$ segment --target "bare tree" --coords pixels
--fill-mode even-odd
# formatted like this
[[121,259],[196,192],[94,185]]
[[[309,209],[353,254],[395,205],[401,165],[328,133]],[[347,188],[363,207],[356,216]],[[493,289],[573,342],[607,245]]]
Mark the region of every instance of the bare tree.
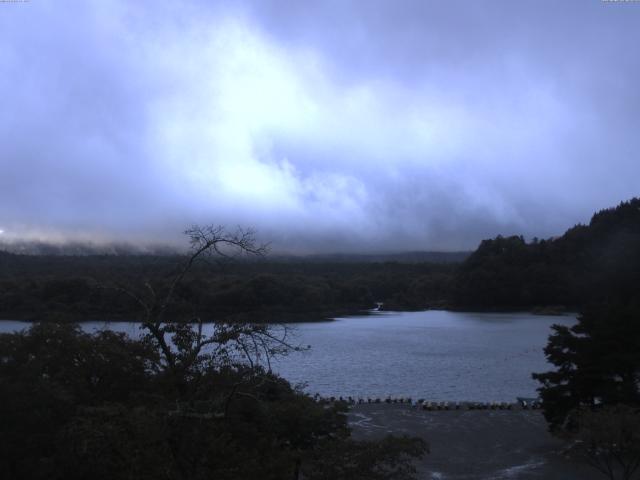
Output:
[[190,249],[184,260],[169,276],[168,280],[159,286],[146,279],[136,288],[132,285],[119,285],[115,288],[135,301],[141,309],[141,327],[145,332],[144,339],[152,345],[159,353],[155,368],[172,375],[182,383],[205,368],[218,367],[240,361],[244,362],[252,369],[260,365],[271,372],[271,360],[274,355],[284,355],[291,351],[300,349],[291,342],[289,329],[284,325],[243,323],[235,322],[215,322],[208,327],[209,332],[205,333],[204,323],[200,315],[188,322],[167,318],[167,311],[175,300],[176,291],[198,262],[207,259],[217,260],[234,258],[244,255],[262,257],[268,252],[268,245],[257,243],[254,231],[240,228],[230,233],[222,226],[199,226],[195,225],[185,231],[190,241]]

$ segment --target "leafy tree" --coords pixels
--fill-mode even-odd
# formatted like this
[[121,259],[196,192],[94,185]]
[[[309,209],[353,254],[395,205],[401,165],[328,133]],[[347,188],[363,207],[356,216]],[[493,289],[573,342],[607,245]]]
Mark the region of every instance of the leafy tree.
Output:
[[553,325],[554,331],[545,350],[548,360],[558,368],[554,371],[532,375],[542,383],[540,391],[544,413],[553,434],[572,442],[571,451],[576,452],[590,464],[613,480],[619,475],[626,480],[631,479],[640,464],[640,371],[640,311],[634,303],[593,306],[579,316],[577,324],[571,327]]
[[594,410],[588,409],[580,409],[572,412],[573,421],[575,428],[571,433],[565,434],[572,443],[569,452],[577,455],[612,480],[619,478],[626,480],[631,480],[638,471],[640,464],[640,409],[621,405],[611,407],[605,407]]
[[548,360],[558,368],[554,371],[534,374],[532,376],[543,384],[539,390],[543,401],[544,414],[552,429],[571,428],[569,413],[576,409],[619,404],[640,405],[640,317],[638,308],[632,304],[627,306],[604,306],[592,307],[579,316],[577,324],[571,327],[555,325],[552,327],[555,333],[550,336],[545,352]]
[[3,400],[3,407],[0,411],[0,471],[9,472],[9,478],[46,478],[52,476],[58,434],[65,425],[73,419],[79,406],[94,406],[110,402],[128,402],[138,394],[147,393],[151,388],[151,379],[148,374],[147,364],[156,355],[139,342],[133,341],[120,334],[106,331],[91,335],[83,333],[76,325],[34,324],[27,332],[0,335],[0,396]]

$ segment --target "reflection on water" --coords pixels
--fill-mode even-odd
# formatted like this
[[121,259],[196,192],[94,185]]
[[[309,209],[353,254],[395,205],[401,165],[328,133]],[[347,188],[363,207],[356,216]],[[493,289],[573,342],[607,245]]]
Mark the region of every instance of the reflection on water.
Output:
[[[536,397],[537,382],[531,380],[531,373],[549,369],[542,350],[546,343],[552,324],[572,325],[576,317],[537,316],[525,313],[482,313],[427,311],[423,312],[383,312],[372,315],[343,318],[330,322],[294,324],[296,341],[303,345],[312,345],[309,351],[292,354],[275,362],[273,368],[294,383],[307,382],[307,391],[328,396],[408,396],[439,401],[512,401],[517,396]],[[136,323],[86,322],[82,328],[88,331],[107,327],[134,336],[140,334]],[[29,325],[22,322],[2,321],[0,331],[16,331]]]
[[428,311],[424,312],[386,312],[370,316],[344,318],[330,323],[296,324],[299,343],[312,345],[310,352],[293,355],[277,362],[276,369],[292,382],[308,382],[308,391],[324,395],[379,396],[408,396],[439,401],[513,401],[517,396],[530,397],[536,396],[537,383],[531,379],[531,373],[550,369],[543,352],[552,323],[568,325],[575,323],[575,317],[554,317],[517,313],[504,314]]

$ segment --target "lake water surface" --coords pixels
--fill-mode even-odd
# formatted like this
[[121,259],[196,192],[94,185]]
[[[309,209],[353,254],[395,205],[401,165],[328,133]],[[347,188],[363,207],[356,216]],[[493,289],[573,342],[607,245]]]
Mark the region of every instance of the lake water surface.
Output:
[[[274,362],[274,369],[294,383],[307,382],[307,391],[325,396],[400,397],[424,398],[435,401],[514,401],[516,396],[535,397],[538,384],[531,379],[531,373],[549,370],[543,351],[552,324],[573,325],[576,316],[541,316],[524,313],[478,313],[439,311],[422,312],[382,312],[368,315],[339,318],[331,322],[293,324],[296,342],[312,347],[308,351],[295,353]],[[86,322],[82,327],[88,331],[105,327],[135,336],[140,332],[136,323],[114,323]],[[1,321],[0,332],[14,331],[29,326],[23,322]]]

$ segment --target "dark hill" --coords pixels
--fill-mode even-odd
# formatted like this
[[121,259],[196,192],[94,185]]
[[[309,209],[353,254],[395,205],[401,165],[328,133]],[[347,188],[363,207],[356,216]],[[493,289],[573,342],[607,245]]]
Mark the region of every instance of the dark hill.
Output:
[[615,207],[596,212],[588,225],[576,225],[560,237],[529,242],[518,236],[506,237],[499,236],[494,239],[482,241],[479,247],[461,266],[454,279],[451,292],[454,305],[462,307],[498,308],[531,308],[537,306],[562,305],[570,307],[579,307],[593,301],[605,301],[638,299],[640,287],[640,198],[634,198]]

